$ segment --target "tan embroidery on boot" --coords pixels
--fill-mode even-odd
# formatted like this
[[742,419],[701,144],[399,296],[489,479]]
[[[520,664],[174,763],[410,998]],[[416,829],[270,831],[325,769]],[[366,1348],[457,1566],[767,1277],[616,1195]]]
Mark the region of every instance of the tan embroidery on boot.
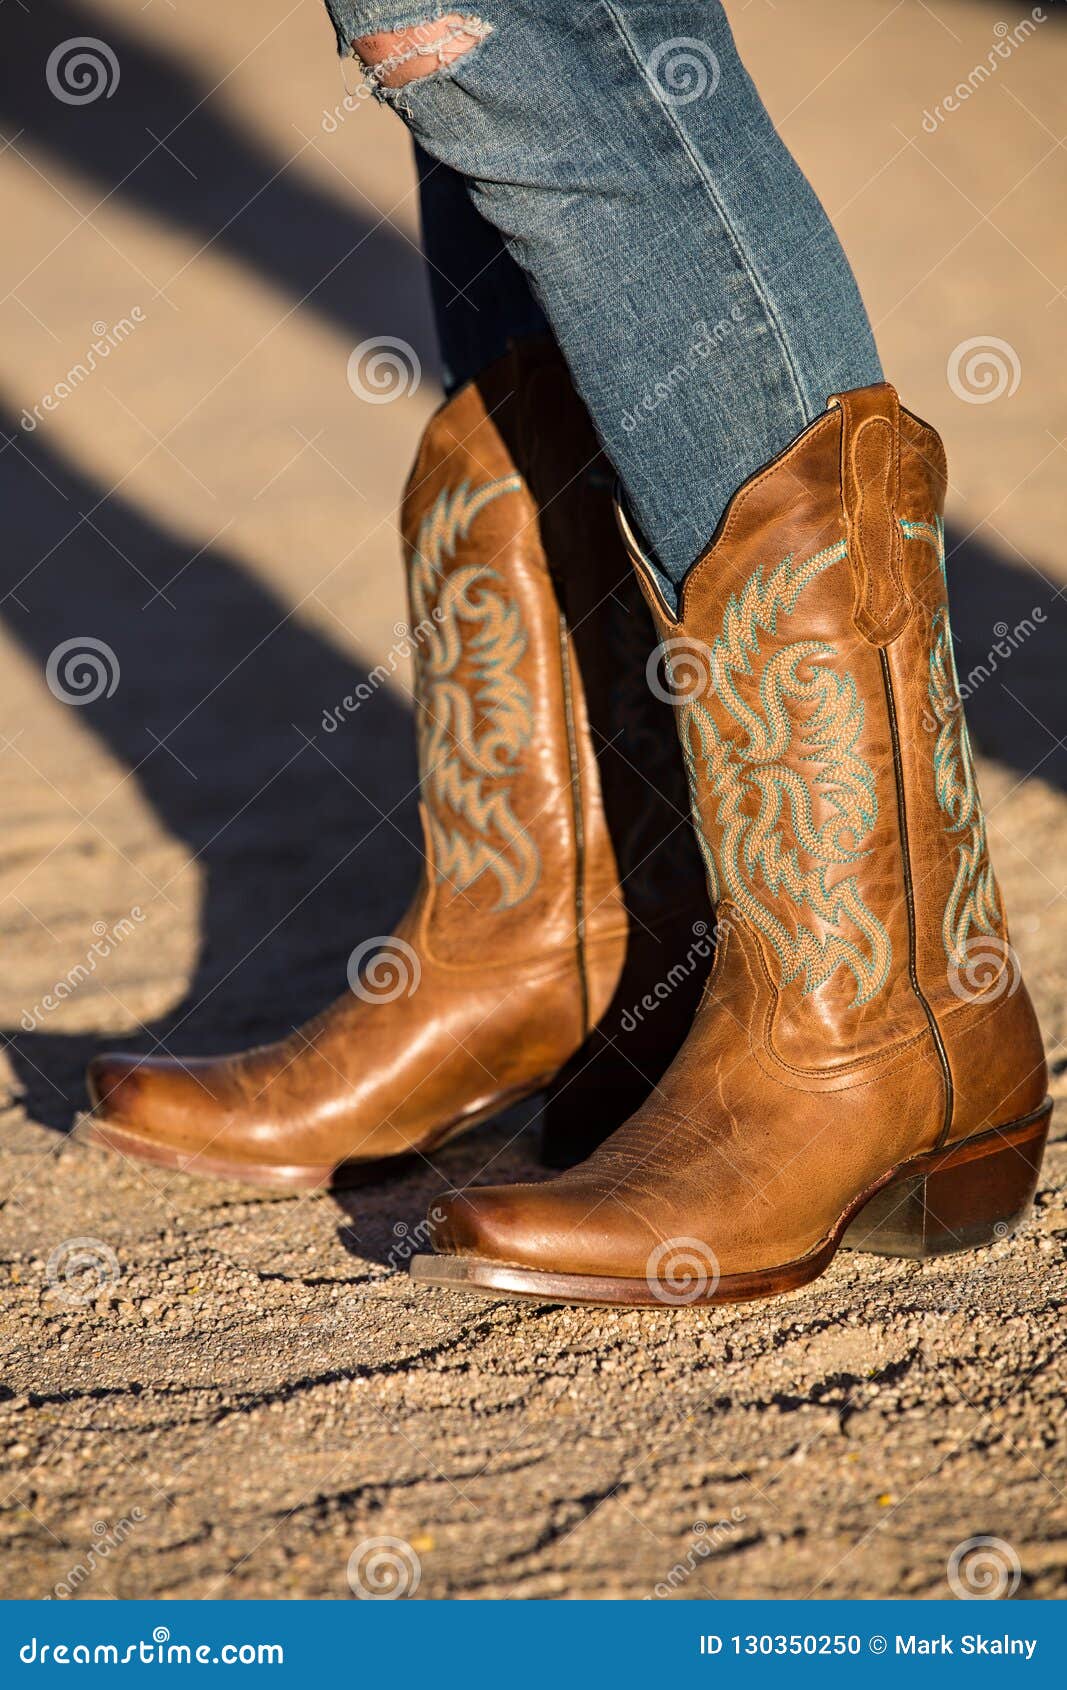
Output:
[[[720,845],[713,851],[696,812],[697,829],[709,870],[712,898],[729,897],[771,944],[779,959],[783,987],[802,976],[805,995],[825,983],[840,966],[855,976],[857,1005],[872,999],[888,977],[892,948],[888,932],[864,902],[855,874],[827,883],[830,870],[865,858],[879,809],[873,770],[856,752],[865,712],[852,677],[839,669],[835,646],[815,639],[761,647],[761,636],[777,637],[779,617],[789,616],[809,582],[848,554],[843,541],[801,562],[788,555],[765,577],[761,567],[727,603],[722,633],[711,649],[712,688],[726,718],[721,728],[707,705],[693,700],[679,712],[683,747],[691,768],[714,794]],[[818,925],[808,928],[797,919],[803,908],[812,911]],[[737,679],[749,680],[742,696]]]
[[[999,935],[1003,924],[999,893],[988,853],[986,828],[956,668],[947,601],[937,609],[932,620],[929,668],[929,704],[938,731],[933,755],[935,793],[956,852],[955,878],[942,917],[942,937],[947,959],[955,965],[964,961],[971,932]],[[906,536],[921,539],[936,551],[947,593],[943,523],[901,522]]]
[[508,595],[503,575],[486,563],[474,563],[446,569],[478,515],[497,498],[522,490],[519,476],[513,475],[474,488],[465,481],[441,493],[421,524],[410,572],[418,683],[420,768],[437,880],[463,892],[488,873],[498,884],[497,910],[518,905],[536,885],[541,868],[537,847],[516,818],[512,804],[512,788],[534,728],[531,694],[516,672],[528,645],[518,606]]

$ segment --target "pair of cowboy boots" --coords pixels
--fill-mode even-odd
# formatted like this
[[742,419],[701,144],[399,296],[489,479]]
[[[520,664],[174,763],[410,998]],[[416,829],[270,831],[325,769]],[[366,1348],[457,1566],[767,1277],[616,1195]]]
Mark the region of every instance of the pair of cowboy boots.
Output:
[[[424,867],[415,897],[395,933],[351,971],[350,988],[324,1013],[281,1042],[227,1058],[175,1060],[109,1053],[91,1064],[85,1137],[123,1153],[168,1167],[289,1190],[354,1183],[387,1159],[431,1152],[447,1139],[532,1094],[545,1092],[541,1146],[552,1166],[579,1160],[638,1106],[682,1043],[709,969],[711,920],[669,705],[650,691],[643,668],[655,635],[617,532],[610,478],[560,355],[549,342],[524,344],[443,405],[425,432],[401,507],[416,693]],[[672,988],[642,1012],[642,1001],[669,979]]]
[[[572,584],[587,591],[577,612],[568,596],[556,608],[563,645],[526,669],[498,657],[510,619],[504,606],[486,613],[485,644],[493,651],[475,698],[514,701],[524,686],[536,696],[529,729],[496,725],[484,762],[498,771],[515,745],[536,743],[540,695],[533,674],[551,671],[563,723],[539,740],[547,764],[568,746],[572,807],[560,806],[542,836],[514,800],[493,811],[494,902],[477,872],[485,830],[457,829],[455,743],[439,728],[445,710],[471,710],[472,688],[428,710],[423,692],[428,857],[432,868],[406,933],[434,961],[465,922],[449,891],[438,901],[440,866],[451,864],[470,892],[477,891],[478,923],[497,917],[509,945],[519,926],[511,921],[518,887],[542,947],[541,979],[550,1033],[536,1014],[505,1019],[496,1099],[428,1079],[427,1144],[542,1080],[555,1064],[572,1080],[570,1121],[579,1139],[597,1145],[582,1163],[541,1185],[466,1190],[435,1206],[431,1256],[415,1258],[418,1281],[538,1300],[643,1305],[737,1301],[798,1287],[823,1272],[841,1245],[918,1258],[1006,1237],[1025,1216],[1034,1192],[1051,1113],[1040,1032],[1008,938],[956,682],[944,563],[944,448],[935,433],[881,384],[831,399],[827,412],[739,491],[671,606],[624,512],[618,514],[631,562],[673,668],[675,712],[707,894],[696,892],[683,872],[681,917],[655,890],[647,912],[676,936],[706,897],[716,909],[716,959],[681,1047],[675,1044],[686,1015],[655,1016],[634,1067],[611,1015],[635,922],[609,821],[616,775],[623,827],[651,796],[601,758],[599,787],[585,773],[590,701],[613,667],[594,590],[593,563]],[[122,1148],[164,1142],[155,1108],[181,1093],[166,1141],[175,1161],[176,1121],[214,1123],[250,1170],[261,1147],[316,1115],[314,1068],[293,1097],[283,1079],[269,1122],[261,1121],[261,1101],[295,1052],[284,1048],[200,1070],[205,1104],[198,1112],[188,1076],[104,1058],[96,1075],[97,1132]],[[405,1134],[384,1113],[398,1106],[388,1080],[411,1061],[411,1041],[436,1049],[442,1010],[430,999],[399,1022],[392,1062],[350,1009],[329,1036],[357,1097],[360,1145],[401,1148]],[[538,457],[550,456],[543,413],[510,461],[476,452],[484,499],[487,488],[515,474],[533,491],[544,556],[554,555],[553,514],[569,508],[557,475],[555,500],[536,491]],[[442,505],[429,506],[430,534],[456,536],[464,522],[428,464],[418,467]],[[595,521],[592,496],[584,490],[567,536]],[[601,1062],[611,1083],[573,1083],[574,1055],[594,1075]],[[657,808],[653,841],[671,840],[670,816]],[[458,810],[490,816],[489,788]],[[496,978],[497,948],[468,979]],[[611,546],[598,525],[593,546],[601,560]],[[618,1126],[627,1090],[642,1100]],[[580,632],[595,623],[583,670]]]
[[942,516],[947,466],[938,434],[902,407],[890,385],[843,393],[782,455],[738,490],[707,550],[686,575],[677,610],[664,600],[637,534],[619,513],[633,564],[675,668],[680,736],[710,896],[717,909],[715,963],[685,1045],[637,1112],[581,1165],[538,1187],[468,1189],[436,1207],[431,1236],[437,1254],[412,1263],[419,1281],[497,1295],[622,1305],[740,1301],[792,1289],[821,1275],[841,1245],[915,1258],[988,1244],[1014,1231],[1031,1204],[1051,1116],[1044,1051],[994,878],[955,669],[948,611]]

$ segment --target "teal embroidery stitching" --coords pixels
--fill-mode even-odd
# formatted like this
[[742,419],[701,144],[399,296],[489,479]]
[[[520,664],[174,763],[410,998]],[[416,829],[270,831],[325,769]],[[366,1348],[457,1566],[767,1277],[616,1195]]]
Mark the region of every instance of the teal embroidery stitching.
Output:
[[[513,908],[527,896],[540,878],[538,849],[514,814],[511,787],[533,732],[533,709],[529,690],[515,672],[528,646],[518,606],[508,596],[502,574],[485,564],[462,565],[449,573],[443,568],[480,513],[501,496],[522,490],[520,477],[514,474],[474,488],[466,481],[441,493],[421,523],[411,567],[411,590],[418,672],[420,764],[436,877],[461,892],[489,873],[498,885],[497,910]],[[465,662],[471,673],[459,675]]]
[[[1003,923],[998,889],[989,856],[985,822],[959,686],[947,603],[939,606],[932,618],[928,692],[930,707],[938,728],[933,757],[935,793],[950,835],[955,840],[956,862],[954,881],[942,916],[942,938],[947,960],[957,965],[964,961],[971,932],[998,936]],[[901,520],[906,535],[921,539],[935,550],[947,592],[944,525]]]
[[937,551],[943,576],[945,572],[943,525],[939,520],[936,524],[901,518],[900,525],[907,538],[918,538],[927,542]]
[[[779,618],[792,613],[802,592],[818,575],[847,556],[846,543],[840,542],[799,563],[787,555],[766,578],[760,567],[727,603],[722,633],[711,648],[711,673],[714,691],[731,720],[723,734],[707,706],[691,700],[680,711],[683,749],[692,780],[697,832],[708,869],[712,899],[729,896],[767,939],[779,957],[783,987],[802,975],[804,995],[823,985],[840,966],[848,969],[856,982],[856,1005],[873,999],[887,979],[893,950],[887,930],[865,904],[854,873],[828,885],[829,869],[862,860],[870,848],[864,843],[877,821],[878,805],[874,771],[856,752],[865,714],[852,677],[829,666],[840,654],[825,641],[800,640],[764,653],[759,636],[777,637]],[[722,841],[717,854],[704,833],[695,802],[698,759],[718,801],[716,817]],[[820,926],[818,932],[798,922],[793,930],[760,894],[783,895],[790,907],[810,909]],[[745,702],[734,677],[756,675],[759,661],[757,705]],[[859,941],[838,931],[846,921],[860,933]],[[826,818],[815,822],[816,797]],[[785,844],[786,821],[796,844]]]

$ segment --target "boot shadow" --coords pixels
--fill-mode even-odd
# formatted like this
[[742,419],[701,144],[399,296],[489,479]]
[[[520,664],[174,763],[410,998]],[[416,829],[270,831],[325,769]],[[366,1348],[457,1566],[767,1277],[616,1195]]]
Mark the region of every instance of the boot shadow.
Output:
[[338,1223],[337,1238],[349,1255],[396,1270],[404,1270],[414,1256],[430,1250],[427,1216],[433,1212],[435,1201],[448,1191],[486,1184],[538,1183],[552,1177],[552,1170],[542,1166],[537,1154],[542,1099],[533,1096],[448,1143],[441,1153],[417,1154],[372,1166],[358,1185],[330,1193],[345,1219]]
[[965,537],[949,528],[946,533],[946,550],[956,662],[969,728],[979,753],[1003,764],[1025,778],[1031,774],[1067,793],[1067,691],[1063,683],[1064,654],[1067,649],[1067,606],[1061,585],[1045,574],[1037,563],[1009,558],[976,536]]
[[[200,865],[203,884],[196,963],[181,1003],[122,1044],[145,1052],[164,1042],[178,1054],[238,1048],[283,1034],[346,988],[346,957],[363,934],[386,933],[406,901],[419,864],[415,761],[410,710],[391,690],[309,626],[222,545],[205,549],[161,529],[118,494],[108,494],[35,434],[27,436],[6,416],[0,480],[7,529],[0,593],[5,623],[44,677],[50,655],[63,641],[88,636],[106,641],[119,663],[120,679],[112,695],[69,708],[121,764],[167,830]],[[41,1123],[65,1131],[84,1100],[84,1067],[101,1043],[90,1034],[54,1034],[45,1025],[31,1032],[9,1027],[2,1035],[28,1110]],[[130,900],[147,911],[142,944],[153,923],[176,919],[169,905],[131,869]],[[323,732],[322,716],[363,683],[366,700],[332,735]],[[2,739],[17,739],[20,723],[7,720]]]

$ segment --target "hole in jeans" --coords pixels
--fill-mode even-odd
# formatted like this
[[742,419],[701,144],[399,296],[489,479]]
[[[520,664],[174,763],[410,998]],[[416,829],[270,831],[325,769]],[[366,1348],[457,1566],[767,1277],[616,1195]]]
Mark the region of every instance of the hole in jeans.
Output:
[[489,34],[491,27],[476,17],[450,14],[438,20],[411,25],[399,30],[369,34],[353,42],[353,50],[361,61],[368,79],[381,88],[399,88],[410,82],[444,69],[463,56]]

